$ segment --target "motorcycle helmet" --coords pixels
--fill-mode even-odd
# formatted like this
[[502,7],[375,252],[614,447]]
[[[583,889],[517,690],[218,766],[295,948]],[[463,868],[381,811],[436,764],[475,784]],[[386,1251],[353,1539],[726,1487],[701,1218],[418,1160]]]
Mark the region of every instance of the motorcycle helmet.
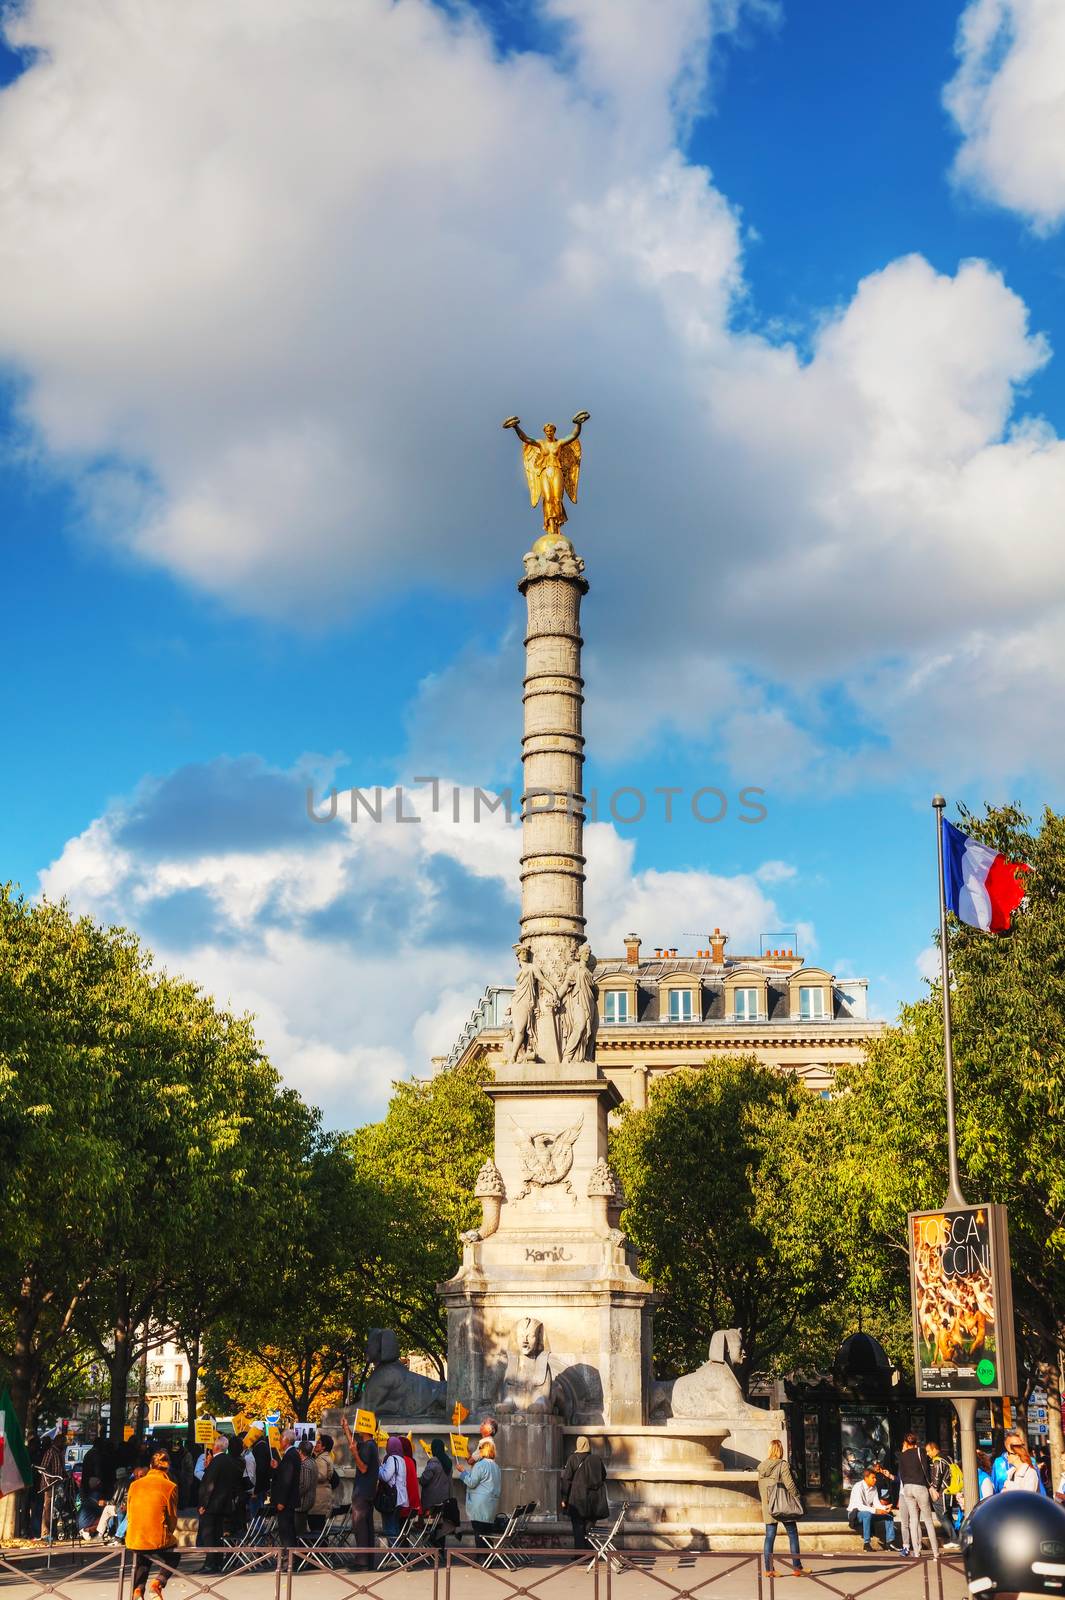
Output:
[[1023,1594],[1065,1595],[1065,1507],[1035,1493],[1010,1490],[980,1503],[965,1521],[959,1538],[970,1595],[981,1597]]

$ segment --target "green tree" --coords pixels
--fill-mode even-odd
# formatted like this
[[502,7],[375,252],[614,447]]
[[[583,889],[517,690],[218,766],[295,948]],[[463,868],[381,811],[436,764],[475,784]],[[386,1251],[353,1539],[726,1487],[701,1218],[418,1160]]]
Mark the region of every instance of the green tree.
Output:
[[[1046,810],[1037,832],[1017,807],[999,807],[979,818],[964,812],[960,822],[968,833],[1031,866],[1026,906],[1015,914],[1011,933],[993,937],[948,918],[959,1157],[964,1191],[971,1200],[1001,1201],[1009,1206],[1012,1265],[1020,1356],[1029,1377],[1057,1367],[1065,1302],[1065,818]],[[898,1025],[870,1044],[865,1062],[841,1072],[825,1130],[824,1171],[831,1191],[823,1216],[845,1249],[850,1292],[875,1308],[891,1334],[891,1354],[910,1366],[906,1211],[938,1207],[946,1192],[947,1154],[940,988],[936,983],[927,998],[902,1009]]]
[[335,1138],[326,1137],[307,1152],[286,1193],[284,1212],[270,1257],[254,1274],[241,1276],[241,1292],[230,1313],[214,1325],[209,1343],[210,1382],[205,1386],[209,1399],[234,1395],[233,1374],[243,1376],[250,1362],[279,1385],[294,1416],[302,1421],[322,1390],[349,1364],[354,1348],[361,1348],[378,1315],[372,1292],[371,1262],[388,1252],[389,1231],[383,1198],[373,1180],[358,1172],[348,1153]]
[[446,1320],[435,1287],[454,1273],[460,1261],[459,1234],[480,1221],[480,1205],[473,1194],[477,1172],[493,1151],[493,1106],[483,1087],[493,1076],[482,1057],[461,1066],[438,1073],[426,1082],[397,1083],[384,1120],[351,1133],[346,1144],[358,1173],[371,1180],[383,1200],[387,1226],[379,1235],[382,1247],[361,1266],[364,1291],[372,1302],[377,1322],[393,1326],[406,1346],[431,1357],[442,1376],[447,1347]]
[[87,918],[73,919],[64,906],[31,905],[9,884],[0,889],[0,1199],[5,1223],[0,1235],[0,1281],[11,1316],[9,1354],[13,1399],[24,1428],[31,1429],[41,1400],[64,1356],[76,1314],[106,1265],[103,1221],[121,1201],[125,1164],[111,1106],[115,1053],[121,1050],[121,1021],[116,999],[138,969],[137,941],[121,930],[101,930]]
[[808,1225],[808,1212],[796,1207],[796,1146],[815,1143],[822,1104],[792,1078],[747,1059],[712,1058],[702,1068],[676,1072],[654,1087],[646,1110],[625,1110],[612,1139],[612,1157],[628,1199],[621,1221],[639,1255],[641,1268],[662,1298],[656,1314],[655,1343],[663,1376],[688,1370],[704,1361],[712,1332],[721,1327],[738,1327],[743,1337],[744,1361],[736,1373],[745,1389],[753,1371],[786,1370],[835,1346],[842,1326],[842,1271],[823,1234]]

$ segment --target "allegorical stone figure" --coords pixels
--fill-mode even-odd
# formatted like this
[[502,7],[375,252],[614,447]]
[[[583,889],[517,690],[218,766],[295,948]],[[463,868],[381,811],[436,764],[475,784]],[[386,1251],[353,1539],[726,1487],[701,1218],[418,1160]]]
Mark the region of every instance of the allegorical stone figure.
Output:
[[511,1034],[507,1050],[507,1059],[513,1063],[530,1059],[534,1052],[534,1042],[537,990],[536,973],[529,946],[520,942],[514,948],[518,961],[518,971],[513,995],[509,1006]]
[[564,506],[564,495],[576,504],[581,457],[580,433],[582,425],[591,417],[585,410],[573,416],[574,432],[561,440],[556,437],[556,426],[552,423],[544,424],[542,439],[537,440],[530,437],[522,430],[518,416],[507,417],[502,427],[514,429],[523,446],[523,462],[529,489],[531,505],[535,508],[542,498],[544,534],[558,537],[567,518]]
[[515,1324],[512,1347],[508,1354],[503,1397],[499,1411],[546,1411],[551,1409],[552,1379],[542,1321],[527,1316]]
[[594,1058],[594,1041],[597,1018],[596,988],[592,974],[594,962],[589,943],[581,944],[572,963],[567,970],[564,1011],[562,1059],[566,1061],[590,1060]]

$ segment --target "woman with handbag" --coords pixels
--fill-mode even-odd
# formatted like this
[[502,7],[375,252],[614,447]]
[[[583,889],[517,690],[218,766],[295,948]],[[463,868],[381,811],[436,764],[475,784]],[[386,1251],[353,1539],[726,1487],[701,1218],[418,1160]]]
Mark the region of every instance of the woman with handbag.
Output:
[[560,1496],[562,1508],[568,1515],[572,1525],[574,1547],[578,1549],[593,1549],[587,1534],[588,1526],[608,1517],[609,1510],[606,1487],[607,1475],[602,1457],[591,1449],[589,1438],[581,1435],[576,1441],[575,1448],[564,1466],[560,1483]]
[[788,1576],[786,1569],[778,1572],[773,1567],[773,1554],[778,1522],[782,1522],[787,1531],[794,1575],[807,1575],[801,1561],[797,1522],[804,1510],[790,1466],[784,1458],[783,1446],[780,1440],[771,1440],[767,1457],[758,1467],[759,1490],[766,1531],[763,1552],[763,1564],[767,1576]]

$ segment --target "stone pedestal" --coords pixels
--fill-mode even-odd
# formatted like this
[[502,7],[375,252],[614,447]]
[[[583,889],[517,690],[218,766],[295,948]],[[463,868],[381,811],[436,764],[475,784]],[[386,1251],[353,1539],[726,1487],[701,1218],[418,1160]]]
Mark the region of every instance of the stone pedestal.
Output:
[[[608,1113],[619,1097],[610,1084],[584,1070],[566,1080],[530,1081],[530,1064],[503,1068],[489,1089],[496,1111],[495,1168],[505,1199],[494,1196],[499,1221],[488,1237],[465,1239],[461,1270],[440,1291],[449,1315],[448,1399],[468,1405],[475,1416],[537,1413],[557,1416],[566,1423],[643,1423],[645,1394],[650,1392],[650,1289],[636,1274],[622,1234],[611,1224],[612,1201],[602,1192],[611,1182],[606,1162]],[[529,1320],[541,1324],[536,1357],[524,1356],[519,1346],[520,1328]]]
[[557,1514],[559,1480],[564,1459],[564,1439],[561,1421],[556,1417],[531,1413],[516,1413],[499,1418],[499,1433],[496,1440],[497,1456],[502,1468],[502,1494],[500,1512],[506,1514],[519,1505],[536,1502],[536,1520],[549,1520]]

